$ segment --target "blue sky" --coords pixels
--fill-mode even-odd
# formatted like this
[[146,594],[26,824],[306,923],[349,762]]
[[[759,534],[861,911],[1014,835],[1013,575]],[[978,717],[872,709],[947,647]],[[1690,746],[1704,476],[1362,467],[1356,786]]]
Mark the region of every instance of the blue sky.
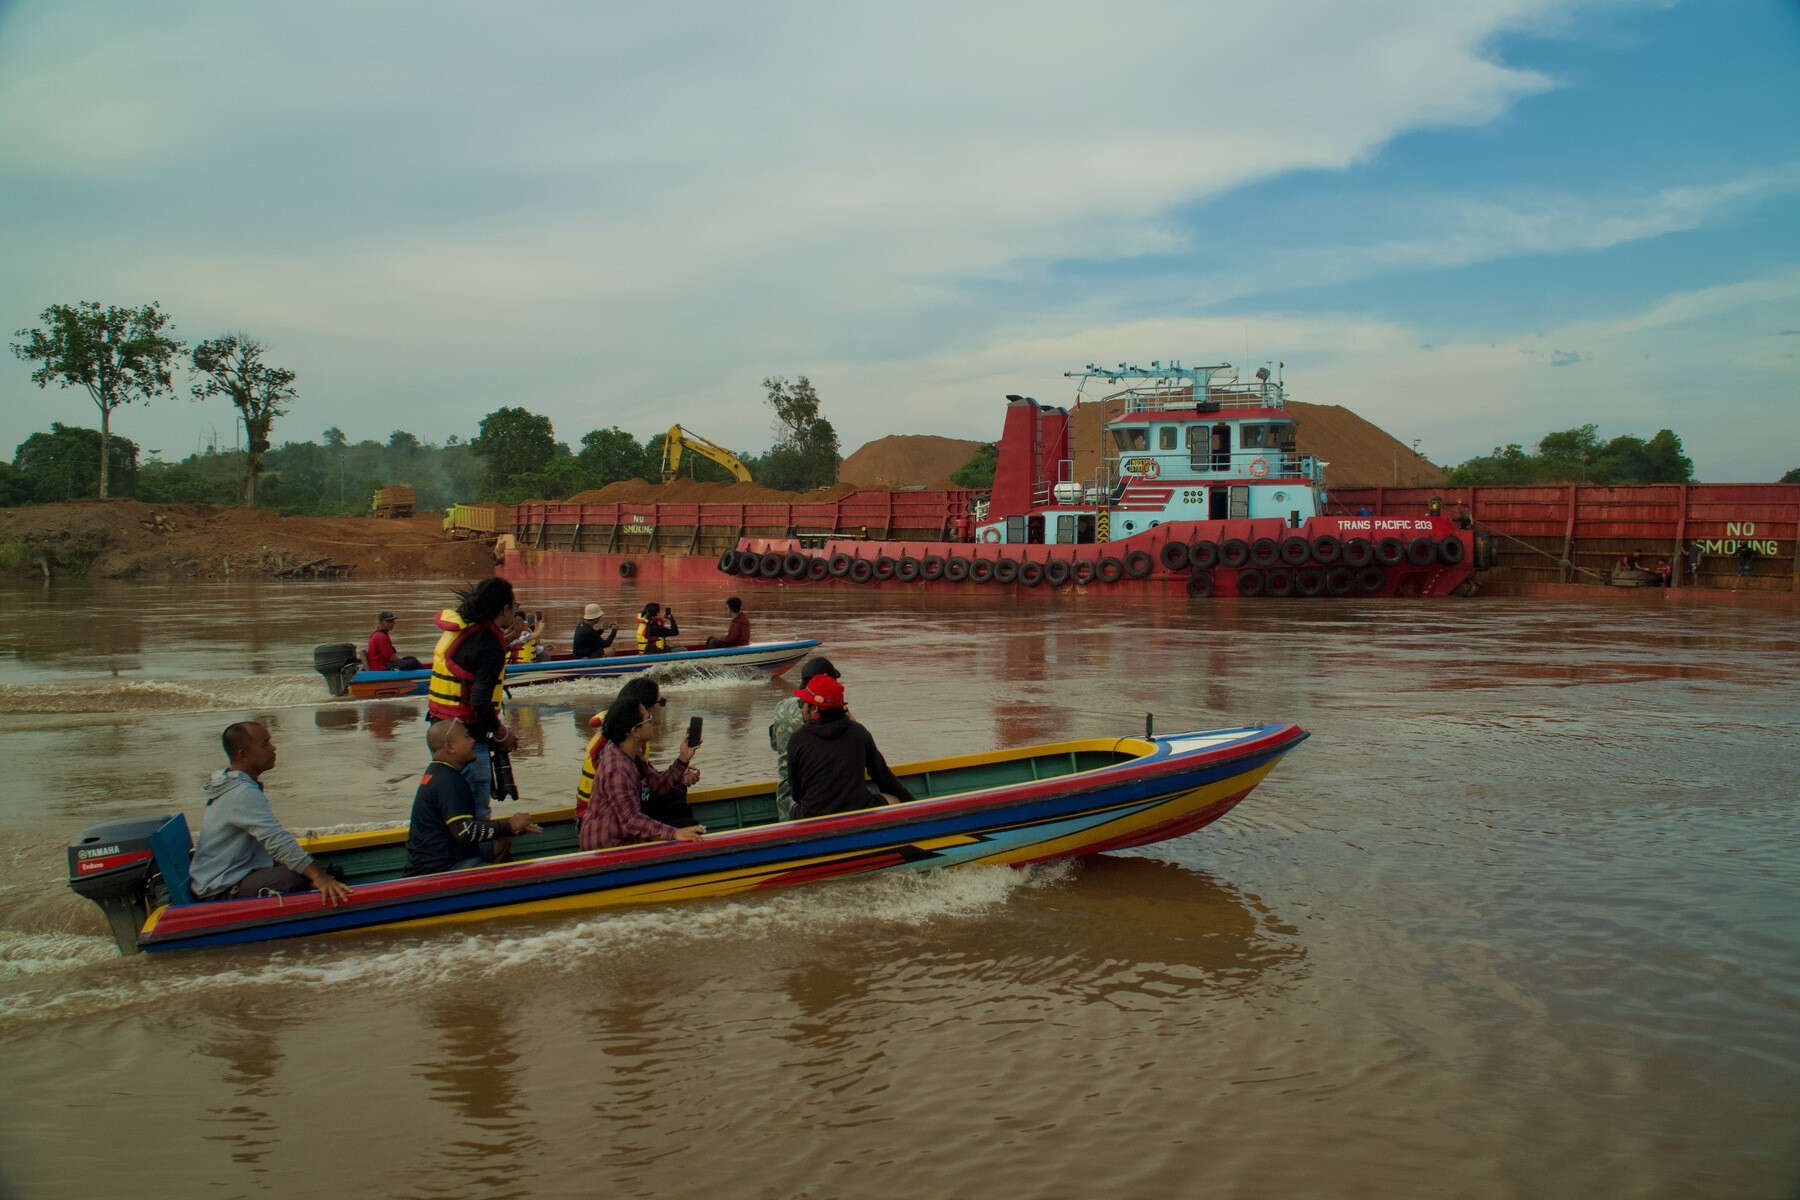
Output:
[[[691,4],[659,12],[569,2],[500,10],[469,4],[57,4],[0,0],[0,324],[9,335],[54,301],[162,302],[189,341],[243,329],[299,374],[300,400],[275,441],[341,426],[354,438],[470,436],[486,411],[512,403],[549,415],[565,441],[614,423],[643,438],[678,422],[738,449],[761,451],[773,433],[758,381],[768,374],[811,375],[848,451],[887,432],[997,438],[1005,392],[1072,400],[1063,371],[1090,361],[1282,362],[1293,399],[1350,407],[1443,464],[1591,421],[1607,436],[1675,429],[1705,480],[1771,480],[1800,461],[1800,3],[1638,0],[1416,0],[1009,6],[928,1],[878,10],[829,3]],[[233,431],[228,407],[192,402],[183,396],[116,413],[115,430],[172,457]],[[53,420],[93,424],[85,393],[38,390],[10,354],[0,361],[0,453]]]

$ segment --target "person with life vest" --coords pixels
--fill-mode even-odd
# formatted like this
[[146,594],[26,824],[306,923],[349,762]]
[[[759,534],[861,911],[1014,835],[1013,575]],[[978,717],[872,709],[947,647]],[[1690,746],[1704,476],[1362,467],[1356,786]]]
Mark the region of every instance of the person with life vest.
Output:
[[[602,742],[593,775],[591,795],[579,823],[579,846],[583,851],[634,843],[671,840],[687,842],[698,841],[705,832],[701,825],[673,826],[646,815],[642,805],[647,783],[641,765],[653,717],[637,700],[629,697],[613,701],[601,721]],[[681,755],[670,769],[684,769],[693,749],[684,742]]]
[[525,663],[537,661],[541,654],[540,637],[542,631],[542,613],[532,614],[516,608],[511,622],[502,628],[506,638],[508,663]]
[[636,641],[639,654],[654,654],[668,652],[671,648],[669,639],[680,634],[673,609],[664,610],[658,602],[650,602],[645,605],[638,615]]
[[[688,789],[702,777],[690,763],[696,750],[684,740],[676,761],[659,771],[649,762],[649,747],[661,725],[661,717],[666,711],[666,703],[655,680],[647,676],[639,676],[627,682],[617,695],[617,701],[634,701],[652,718],[636,760],[644,785],[641,806],[646,816],[672,827],[695,825],[697,821],[687,802]],[[589,727],[597,731],[586,746],[576,797],[575,814],[578,825],[590,802],[597,768],[607,739],[603,728],[605,716],[601,714],[589,720]]]
[[[511,623],[516,601],[510,582],[492,576],[456,593],[458,605],[444,609],[434,621],[443,632],[435,646],[428,696],[429,721],[460,720],[475,742],[475,756],[460,769],[472,795],[474,819],[485,822],[490,819],[494,782],[493,753],[511,751],[518,741],[501,721],[506,654],[502,622]],[[483,860],[502,861],[510,850],[510,837],[481,843]]]

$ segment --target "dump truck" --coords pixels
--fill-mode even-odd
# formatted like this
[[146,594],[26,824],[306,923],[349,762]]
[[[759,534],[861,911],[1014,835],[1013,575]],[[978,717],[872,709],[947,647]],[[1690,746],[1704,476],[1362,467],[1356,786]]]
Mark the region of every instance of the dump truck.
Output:
[[372,512],[375,517],[381,518],[410,519],[414,513],[415,495],[414,488],[410,485],[394,485],[376,489],[372,501]]
[[491,504],[452,504],[443,517],[442,528],[447,536],[466,539],[488,539],[511,529],[511,510],[503,505]]

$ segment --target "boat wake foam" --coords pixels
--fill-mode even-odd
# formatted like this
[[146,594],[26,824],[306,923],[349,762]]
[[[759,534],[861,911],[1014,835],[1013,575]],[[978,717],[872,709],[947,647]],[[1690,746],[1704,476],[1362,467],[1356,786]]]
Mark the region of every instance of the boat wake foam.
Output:
[[1061,861],[1023,869],[977,866],[945,871],[902,872],[710,903],[616,910],[583,917],[528,918],[532,925],[502,924],[477,932],[372,933],[353,941],[319,940],[290,944],[246,965],[256,952],[200,952],[167,958],[146,955],[120,960],[110,939],[101,934],[0,932],[0,974],[26,983],[26,987],[0,987],[0,1031],[47,1018],[168,1005],[175,997],[237,989],[367,986],[407,991],[529,971],[579,973],[615,963],[621,955],[665,949],[670,943],[756,939],[879,934],[881,927],[915,928],[943,920],[974,917],[1006,903],[1015,893],[1061,884],[1077,868]]
[[322,699],[317,675],[273,675],[236,678],[176,681],[110,679],[21,685],[0,685],[0,711],[16,714],[70,714],[140,712],[197,712],[246,708],[278,708],[316,705]]

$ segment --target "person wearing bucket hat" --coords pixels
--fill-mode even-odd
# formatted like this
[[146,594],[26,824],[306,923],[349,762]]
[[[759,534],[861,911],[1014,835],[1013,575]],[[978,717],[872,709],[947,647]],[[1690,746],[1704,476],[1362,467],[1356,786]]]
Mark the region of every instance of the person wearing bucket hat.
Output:
[[848,715],[842,682],[820,671],[794,692],[808,719],[788,740],[788,766],[795,818],[850,812],[914,799],[911,794],[889,768],[868,730]]
[[616,626],[602,630],[604,611],[599,603],[589,603],[584,607],[582,620],[576,623],[573,634],[572,647],[572,657],[577,659],[598,658],[603,656],[616,636]]
[[[791,819],[793,815],[793,797],[789,779],[788,744],[793,734],[806,723],[805,711],[801,701],[791,694],[778,704],[769,728],[769,742],[776,755],[777,782],[776,803],[779,821]],[[841,678],[839,670],[825,656],[817,655],[803,660],[798,673],[800,680],[809,680],[820,673],[835,679]]]

